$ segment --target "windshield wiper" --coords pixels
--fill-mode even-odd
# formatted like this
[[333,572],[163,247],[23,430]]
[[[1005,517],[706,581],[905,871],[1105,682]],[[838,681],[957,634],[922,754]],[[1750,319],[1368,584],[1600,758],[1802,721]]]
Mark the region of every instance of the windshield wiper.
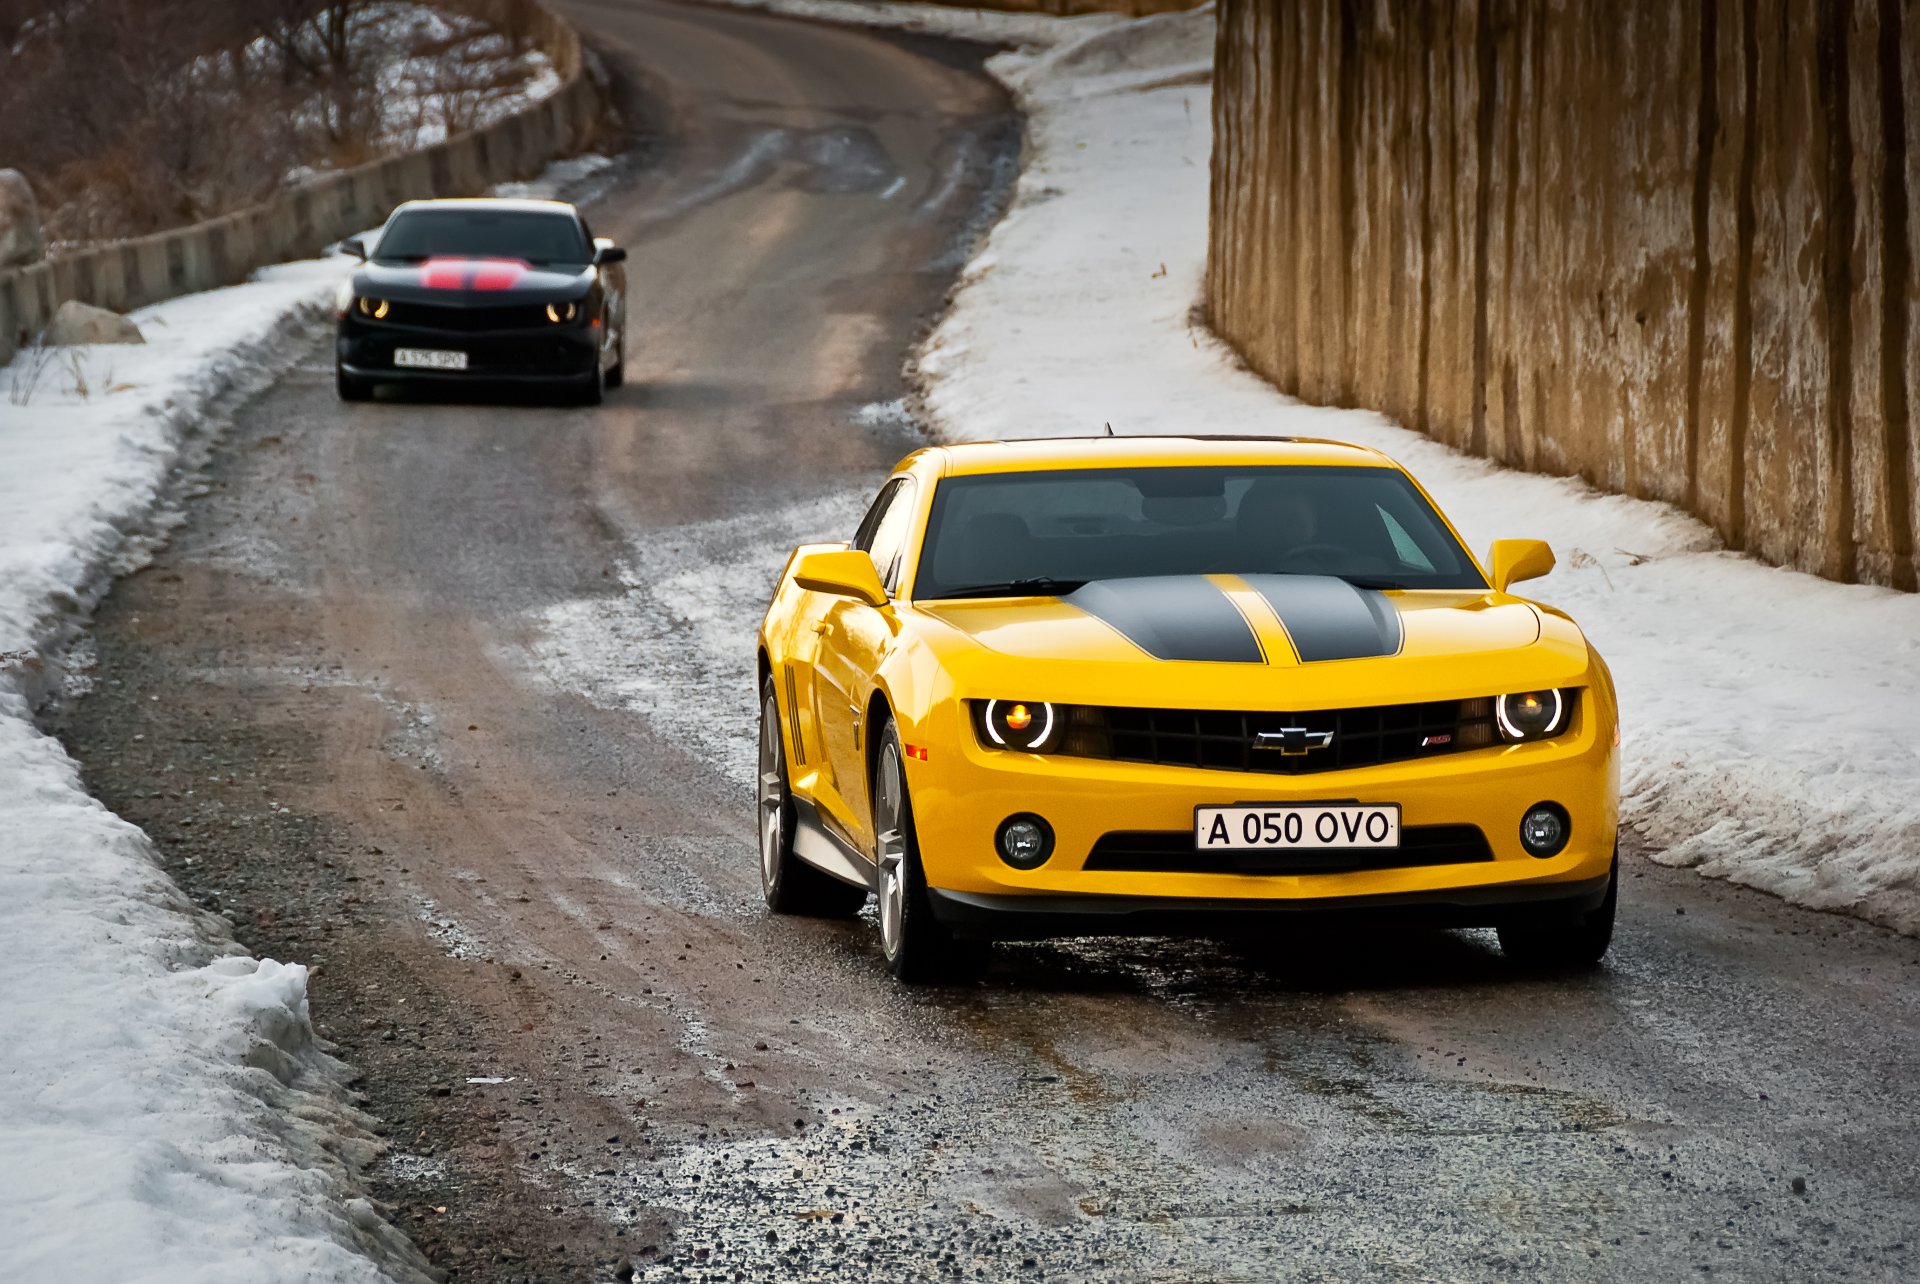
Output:
[[1084,585],[1087,581],[1076,579],[1058,579],[1050,577],[1036,577],[966,586],[934,595],[933,600],[1002,596],[1047,595],[1058,596],[1073,592]]
[[1350,575],[1341,575],[1322,572],[1283,570],[1256,572],[1263,575],[1298,576],[1321,578],[1339,578],[1357,588],[1375,590],[1406,590],[1409,586],[1403,581],[1385,578]]

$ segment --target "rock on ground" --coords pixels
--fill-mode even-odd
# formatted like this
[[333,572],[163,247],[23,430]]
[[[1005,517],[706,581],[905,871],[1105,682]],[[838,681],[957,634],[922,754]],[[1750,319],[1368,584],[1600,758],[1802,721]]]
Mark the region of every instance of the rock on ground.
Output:
[[37,201],[25,177],[18,170],[0,169],[0,268],[24,266],[39,261],[44,253],[44,237]]
[[145,340],[139,328],[131,321],[117,313],[73,300],[60,304],[46,330],[45,342],[50,345],[61,346],[99,344],[143,344]]

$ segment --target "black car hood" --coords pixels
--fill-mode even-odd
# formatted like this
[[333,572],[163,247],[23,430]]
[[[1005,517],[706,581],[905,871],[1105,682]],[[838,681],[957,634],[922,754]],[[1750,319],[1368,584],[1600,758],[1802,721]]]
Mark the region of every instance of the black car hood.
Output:
[[448,256],[419,263],[369,263],[355,272],[352,289],[359,296],[402,302],[480,306],[577,300],[586,294],[594,280],[595,268],[536,267],[521,260],[453,258]]

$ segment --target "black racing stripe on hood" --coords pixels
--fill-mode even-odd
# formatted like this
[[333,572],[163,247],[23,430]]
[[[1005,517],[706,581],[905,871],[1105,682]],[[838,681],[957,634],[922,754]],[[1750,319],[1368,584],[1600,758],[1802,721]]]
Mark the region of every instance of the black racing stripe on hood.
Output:
[[1146,652],[1158,659],[1262,664],[1265,658],[1251,626],[1220,588],[1201,576],[1168,576],[1092,581],[1063,599],[1108,624]]
[[1380,657],[1396,654],[1402,645],[1402,625],[1397,609],[1378,591],[1358,588],[1343,579],[1333,576],[1252,574],[1241,577],[1268,602],[1284,626],[1302,662]]

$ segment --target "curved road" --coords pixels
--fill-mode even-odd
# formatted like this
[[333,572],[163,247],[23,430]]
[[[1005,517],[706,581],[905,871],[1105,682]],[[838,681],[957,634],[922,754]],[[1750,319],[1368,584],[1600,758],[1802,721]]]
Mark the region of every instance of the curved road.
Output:
[[1920,950],[1910,941],[1633,859],[1610,966],[1576,979],[1521,978],[1477,935],[1300,936],[1254,944],[1163,941],[1006,946],[982,985],[906,994],[884,979],[871,926],[768,919],[758,907],[750,795],[752,618],[793,540],[849,528],[887,465],[914,445],[899,367],[1010,177],[1019,124],[978,65],[985,52],[649,0],[570,0],[562,6],[660,115],[657,145],[588,210],[598,230],[632,246],[632,383],[600,409],[334,401],[322,334],[274,389],[240,408],[170,546],[100,611],[93,694],[49,714],[105,802],[154,833],[179,880],[260,952],[314,963],[316,1022],[353,1064],[395,1151],[372,1170],[375,1192],[439,1265],[461,1280],[749,1279],[1911,1279],[1920,1274],[1920,1136],[1912,1105],[1920,1047]]

